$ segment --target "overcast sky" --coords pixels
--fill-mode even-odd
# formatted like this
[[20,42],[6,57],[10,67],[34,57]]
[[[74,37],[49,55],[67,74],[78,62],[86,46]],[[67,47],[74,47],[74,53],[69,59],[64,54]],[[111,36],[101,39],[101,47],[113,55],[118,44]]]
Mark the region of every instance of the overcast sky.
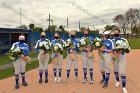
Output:
[[27,24],[34,23],[38,26],[47,27],[48,25],[48,21],[46,20],[48,17],[49,12],[51,14],[51,18],[54,22],[54,25],[61,25],[61,24],[66,26],[66,19],[68,16],[69,20],[69,29],[78,29],[78,25],[79,21],[81,22],[81,26],[83,26],[93,28],[93,23],[95,26],[96,27],[100,27],[100,28],[107,24],[112,24],[112,20],[114,16],[118,14],[122,14],[130,8],[140,8],[140,0],[0,0],[0,27],[14,27],[19,26],[20,23],[19,20],[20,19],[19,14],[20,7],[22,7],[22,15],[23,13],[22,20],[22,24],[29,25]]

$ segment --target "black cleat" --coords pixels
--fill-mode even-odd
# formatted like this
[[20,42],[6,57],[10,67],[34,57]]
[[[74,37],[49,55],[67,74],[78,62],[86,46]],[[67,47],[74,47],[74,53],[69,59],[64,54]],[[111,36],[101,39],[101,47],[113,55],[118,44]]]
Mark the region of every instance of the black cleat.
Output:
[[46,83],[48,83],[48,79],[46,77],[45,82]]
[[15,89],[19,89],[19,84],[16,84],[15,87]]
[[100,84],[104,83],[105,81],[103,78],[100,82]]
[[26,87],[28,86],[27,82],[22,82],[22,85]]
[[42,79],[39,79],[39,83],[41,84],[42,83]]
[[104,88],[108,87],[108,83],[104,82],[103,87]]

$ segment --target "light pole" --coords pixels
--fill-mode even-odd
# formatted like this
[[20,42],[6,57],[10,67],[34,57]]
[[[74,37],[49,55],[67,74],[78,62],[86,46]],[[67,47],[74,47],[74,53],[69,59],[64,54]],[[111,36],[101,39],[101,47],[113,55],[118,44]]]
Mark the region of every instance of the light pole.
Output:
[[52,27],[53,25],[53,20],[50,19],[52,23]]
[[63,40],[64,38],[65,27],[64,25],[63,36]]
[[49,26],[48,27],[50,32],[50,20],[51,22],[50,16],[50,12],[49,15],[49,19],[46,20],[49,21]]
[[49,14],[49,28],[50,26],[50,12]]
[[79,30],[80,32],[81,25],[80,20],[79,23]]
[[67,32],[68,30],[68,24],[69,26],[68,21],[69,21],[67,17]]

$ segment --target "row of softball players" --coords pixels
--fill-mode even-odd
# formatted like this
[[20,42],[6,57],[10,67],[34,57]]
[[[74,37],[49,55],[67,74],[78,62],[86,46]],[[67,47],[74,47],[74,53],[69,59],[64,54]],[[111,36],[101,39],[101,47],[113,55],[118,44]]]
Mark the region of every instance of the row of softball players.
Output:
[[[115,38],[112,40],[109,39],[110,33],[107,31],[104,32],[103,38],[104,44],[107,46],[104,48],[99,49],[99,54],[102,54],[102,56],[100,60],[100,69],[102,76],[102,80],[99,82],[104,85],[103,86],[104,88],[108,86],[108,83],[110,75],[110,71],[111,57],[112,53],[117,54],[119,54],[118,53],[114,51],[113,43],[117,42],[117,40],[121,40],[125,38],[120,37],[120,30],[115,28],[114,33]],[[64,44],[64,41],[61,39],[60,38],[59,34],[57,33],[54,34],[55,39],[51,42],[46,38],[46,34],[45,32],[41,32],[41,39],[37,41],[36,45],[35,47],[38,53],[39,69],[39,74],[40,78],[39,79],[39,83],[42,83],[43,79],[42,81],[43,71],[45,74],[45,83],[48,83],[48,64],[50,56],[52,57],[57,55],[54,52],[51,56],[49,53],[45,53],[44,51],[43,55],[46,55],[46,60],[45,58],[44,62],[40,62],[40,60],[39,60],[42,55],[41,53],[40,55],[39,44],[41,42],[46,42],[51,43],[51,47],[52,46],[57,43]],[[67,61],[67,80],[71,79],[70,78],[70,75],[72,63],[74,65],[75,79],[78,80],[78,59],[77,55],[79,50],[78,47],[78,41],[75,37],[76,33],[73,31],[71,31],[69,35],[70,35],[69,41],[70,39],[74,44],[75,47],[73,49],[69,48],[68,47],[67,54],[68,52]],[[115,86],[118,87],[119,87],[120,83],[119,76],[120,74],[122,81],[122,85],[123,93],[127,93],[126,86],[126,76],[125,72],[126,62],[125,53],[121,52],[119,58],[114,63],[114,73],[116,77],[116,82]],[[93,74],[93,58],[87,56],[87,53],[93,51],[92,46],[89,46],[87,47],[81,51],[82,60],[84,79],[83,78],[83,83],[84,85],[87,81],[87,70],[89,70],[90,75],[90,79],[89,83],[92,84],[94,83]],[[19,87],[19,73],[21,73],[22,79],[22,85],[27,86],[28,86],[27,82],[25,80],[25,70],[26,64],[20,57],[14,62],[15,72],[15,77],[16,83],[15,88],[18,89]],[[58,58],[58,64],[53,64],[54,80],[54,82],[61,82],[62,67],[63,55],[61,54],[57,54]],[[18,42],[14,43],[12,47],[18,46],[19,47],[23,49],[24,49],[24,56],[27,56],[28,54],[28,46],[25,42],[24,44],[25,37],[21,35]],[[83,37],[81,38],[87,38],[91,41],[94,39],[91,37],[89,37],[89,35],[88,31],[84,31]],[[70,54],[71,50],[72,50],[75,56],[75,57],[74,61],[70,56]],[[118,70],[119,68],[120,73],[119,75]]]

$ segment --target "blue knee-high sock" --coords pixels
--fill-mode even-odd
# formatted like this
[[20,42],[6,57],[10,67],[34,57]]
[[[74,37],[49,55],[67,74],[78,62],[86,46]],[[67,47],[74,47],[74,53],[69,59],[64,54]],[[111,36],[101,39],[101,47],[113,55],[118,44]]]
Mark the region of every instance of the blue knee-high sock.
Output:
[[104,78],[105,80],[105,72],[101,72],[103,80]]
[[114,72],[116,79],[116,81],[119,81],[119,73],[118,72]]
[[16,84],[19,84],[18,80],[19,82],[19,74],[17,74],[16,76],[15,74],[15,78]]
[[90,75],[90,79],[93,80],[93,68],[91,69],[89,69]]
[[57,77],[57,74],[56,76],[57,72],[57,68],[53,68],[54,76],[55,77]]
[[42,79],[43,71],[44,70],[39,70],[39,75],[41,80]]
[[105,82],[108,84],[109,79],[110,75],[110,73],[106,73]]
[[78,69],[74,69],[75,73],[76,78],[78,75]]
[[67,78],[69,78],[70,74],[70,70],[67,70]]
[[61,77],[62,69],[62,68],[57,69],[59,70],[59,77]]
[[121,76],[122,82],[122,87],[126,87],[126,76]]
[[87,79],[87,68],[83,68],[84,78],[85,79]]
[[48,79],[48,70],[45,70],[45,78]]
[[21,73],[22,81],[23,82],[25,82],[25,72],[23,73]]

